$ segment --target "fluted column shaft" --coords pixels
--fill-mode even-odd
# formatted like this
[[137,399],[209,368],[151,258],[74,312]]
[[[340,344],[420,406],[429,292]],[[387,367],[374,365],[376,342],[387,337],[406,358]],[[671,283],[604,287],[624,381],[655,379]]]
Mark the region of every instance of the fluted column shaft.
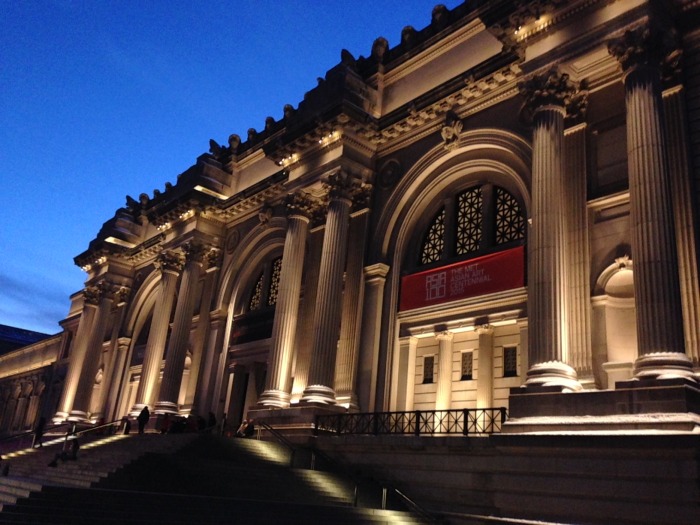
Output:
[[359,343],[360,322],[362,314],[364,287],[363,276],[364,250],[359,248],[366,245],[366,237],[369,209],[365,209],[352,218],[349,246],[358,248],[348,254],[345,282],[345,290],[343,294],[342,320],[335,376],[336,399],[339,404],[345,405],[354,410],[358,409],[358,401],[356,389]]
[[563,208],[564,186],[562,181],[564,174],[563,148],[564,144],[564,120],[567,105],[577,93],[577,89],[566,75],[551,71],[547,74],[537,76],[520,85],[521,91],[527,98],[527,105],[534,114],[533,123],[533,153],[531,218],[532,224],[528,241],[528,277],[529,359],[531,366],[528,372],[527,386],[554,386],[567,390],[581,390],[574,368],[568,365],[568,326],[567,321],[568,289],[567,268],[565,262],[567,223]]
[[436,335],[439,346],[439,360],[438,377],[435,408],[437,410],[446,410],[450,409],[452,394],[452,366],[453,340],[454,334],[448,331]]
[[84,292],[83,297],[84,305],[72,349],[70,353],[68,366],[65,378],[58,411],[54,417],[55,422],[59,422],[65,420],[69,415],[72,408],[79,382],[97,307],[99,300],[99,290],[95,287],[88,287]]
[[533,138],[532,209],[532,226],[529,240],[530,256],[528,287],[528,315],[531,327],[530,336],[530,348],[533,364],[562,360],[566,340],[564,330],[566,321],[565,300],[566,295],[563,259],[563,218],[561,204],[561,180],[563,171],[562,158],[564,107],[551,105],[540,108],[536,113]]
[[86,349],[85,356],[73,406],[70,412],[69,420],[83,421],[88,419],[92,395],[95,383],[95,379],[102,356],[104,339],[107,322],[111,313],[112,297],[110,293],[103,293],[98,306]]
[[161,280],[155,305],[145,351],[140,380],[136,397],[136,404],[132,409],[132,413],[138,413],[146,405],[152,405],[156,396],[156,390],[160,373],[160,368],[167,338],[171,314],[179,272],[181,265],[170,256],[170,262],[159,265],[161,273]]
[[298,213],[291,213],[288,218],[288,226],[284,247],[278,293],[272,332],[271,347],[268,367],[266,388],[258,400],[259,405],[283,408],[290,406],[291,388],[291,374],[294,355],[294,346],[297,329],[306,240],[310,220],[308,216]]
[[684,99],[684,90],[680,85],[666,91],[663,97],[666,126],[672,202],[674,212],[677,252],[679,267],[679,276],[684,325],[685,352],[694,363],[700,363],[700,342],[697,337],[700,332],[700,288],[698,272],[697,246],[694,232],[695,222],[692,205],[692,190],[690,179],[687,138],[688,134],[686,123],[686,107]]
[[196,244],[188,244],[185,248],[186,260],[180,284],[172,331],[167,350],[162,382],[155,411],[159,413],[179,413],[178,401],[183,375],[184,366],[194,311],[196,286],[199,280],[204,248]]
[[665,165],[658,74],[650,68],[637,68],[625,78],[627,113],[627,134],[630,187],[632,243],[634,264],[635,302],[637,314],[638,348],[641,355],[664,351],[684,353],[682,323],[670,184]]
[[330,200],[324,237],[316,307],[314,318],[314,327],[311,364],[307,386],[300,401],[308,403],[335,404],[335,393],[333,384],[341,315],[343,277],[347,247],[347,234],[351,201],[348,195],[343,192],[337,192]]
[[380,346],[380,336],[383,298],[387,275],[390,268],[386,264],[378,263],[364,268],[364,280],[365,284],[364,301],[362,320],[361,351],[358,367],[358,398],[360,411],[372,411],[385,409],[377,399],[378,382],[381,367],[379,362]]
[[565,265],[568,270],[568,293],[569,354],[568,363],[576,369],[579,375],[583,373],[590,374],[592,370],[590,280],[590,264],[588,227],[586,153],[586,124],[581,124],[567,130],[565,134],[565,153],[566,175],[563,179],[564,185],[564,200],[567,204],[564,208],[568,233],[565,254],[566,258]]
[[493,408],[493,341],[493,327],[487,325],[483,325],[476,328],[478,336],[478,357],[477,380],[477,391],[476,396],[477,408]]

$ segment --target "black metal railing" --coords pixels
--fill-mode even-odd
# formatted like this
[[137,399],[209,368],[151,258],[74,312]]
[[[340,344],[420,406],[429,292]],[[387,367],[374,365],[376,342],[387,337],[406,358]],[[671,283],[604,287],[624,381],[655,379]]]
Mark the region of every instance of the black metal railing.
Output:
[[347,413],[331,415],[317,415],[315,422],[315,433],[324,432],[338,434],[363,434],[378,435],[382,434],[425,435],[487,435],[500,432],[503,424],[507,418],[507,411],[505,407],[500,408],[418,411],[361,413]]

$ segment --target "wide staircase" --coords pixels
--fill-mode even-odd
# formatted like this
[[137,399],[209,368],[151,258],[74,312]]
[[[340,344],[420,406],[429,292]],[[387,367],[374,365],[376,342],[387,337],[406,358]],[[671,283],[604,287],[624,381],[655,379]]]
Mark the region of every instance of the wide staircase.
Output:
[[248,439],[228,439],[209,434],[139,435],[105,437],[82,445],[75,460],[59,460],[56,467],[47,466],[56,456],[56,448],[48,446],[4,461],[9,467],[9,476],[0,477],[0,523],[49,524],[117,523],[182,524],[365,524],[392,523],[414,524],[426,522],[407,512],[355,506],[358,490],[355,483],[345,477],[328,472],[290,467],[292,457],[290,450],[279,444]]

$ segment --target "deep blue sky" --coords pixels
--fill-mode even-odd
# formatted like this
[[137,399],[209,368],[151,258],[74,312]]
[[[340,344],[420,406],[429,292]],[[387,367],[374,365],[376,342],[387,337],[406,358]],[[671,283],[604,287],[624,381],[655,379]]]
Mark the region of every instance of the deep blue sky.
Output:
[[[262,129],[267,115],[280,119],[284,104],[298,105],[305,92],[317,85],[315,80],[340,61],[340,49],[347,48],[354,56],[369,55],[374,38],[385,36],[392,47],[399,43],[401,30],[406,24],[422,30],[430,21],[434,0],[259,0],[249,1],[125,0],[4,1],[0,10],[0,179],[3,195],[0,222],[0,323],[48,333],[60,332],[58,322],[68,314],[69,295],[81,289],[86,275],[73,264],[73,257],[85,250],[102,225],[131,196],[163,188],[207,150],[210,137],[224,144],[231,132],[246,137],[248,128]],[[452,10],[461,0],[441,1]]]

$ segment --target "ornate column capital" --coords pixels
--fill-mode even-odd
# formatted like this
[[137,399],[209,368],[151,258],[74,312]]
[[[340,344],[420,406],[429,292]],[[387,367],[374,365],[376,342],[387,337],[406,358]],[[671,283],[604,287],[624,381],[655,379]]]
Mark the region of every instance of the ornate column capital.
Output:
[[329,175],[327,179],[324,183],[324,187],[327,189],[330,200],[348,200],[352,201],[362,188],[363,184],[360,180],[345,170],[340,169]]
[[483,324],[479,325],[475,325],[475,332],[479,335],[488,335],[493,334],[494,330],[494,326],[487,324]]
[[164,273],[167,272],[177,274],[181,271],[184,265],[184,262],[181,255],[171,250],[165,250],[158,255],[154,263],[157,269]]
[[584,114],[587,107],[587,95],[585,82],[577,83],[571,81],[568,74],[560,73],[554,69],[545,73],[532,76],[518,84],[518,89],[525,100],[523,112],[528,120],[539,111],[546,108],[559,109],[573,117]]
[[316,211],[319,206],[319,201],[308,193],[303,191],[296,191],[298,192],[288,194],[285,198],[285,209],[288,217],[296,216],[310,219],[316,212]]
[[435,334],[435,338],[439,341],[445,341],[450,342],[452,341],[454,337],[454,333],[450,331],[446,330],[442,331]]
[[658,69],[668,76],[673,75],[678,68],[682,52],[678,45],[675,31],[671,28],[662,28],[658,26],[646,25],[625,32],[621,37],[613,39],[608,42],[608,51],[620,64],[625,75],[630,73],[639,68],[649,68]]
[[83,291],[83,300],[86,305],[97,306],[101,299],[104,292],[104,287],[100,283],[97,285],[87,286]]
[[214,247],[210,247],[206,252],[204,257],[206,262],[206,272],[208,273],[216,271],[221,268],[221,257],[222,251],[219,249]]
[[181,248],[184,256],[184,262],[186,263],[193,262],[201,264],[203,263],[208,252],[208,248],[202,244],[195,241],[188,241],[183,244]]

